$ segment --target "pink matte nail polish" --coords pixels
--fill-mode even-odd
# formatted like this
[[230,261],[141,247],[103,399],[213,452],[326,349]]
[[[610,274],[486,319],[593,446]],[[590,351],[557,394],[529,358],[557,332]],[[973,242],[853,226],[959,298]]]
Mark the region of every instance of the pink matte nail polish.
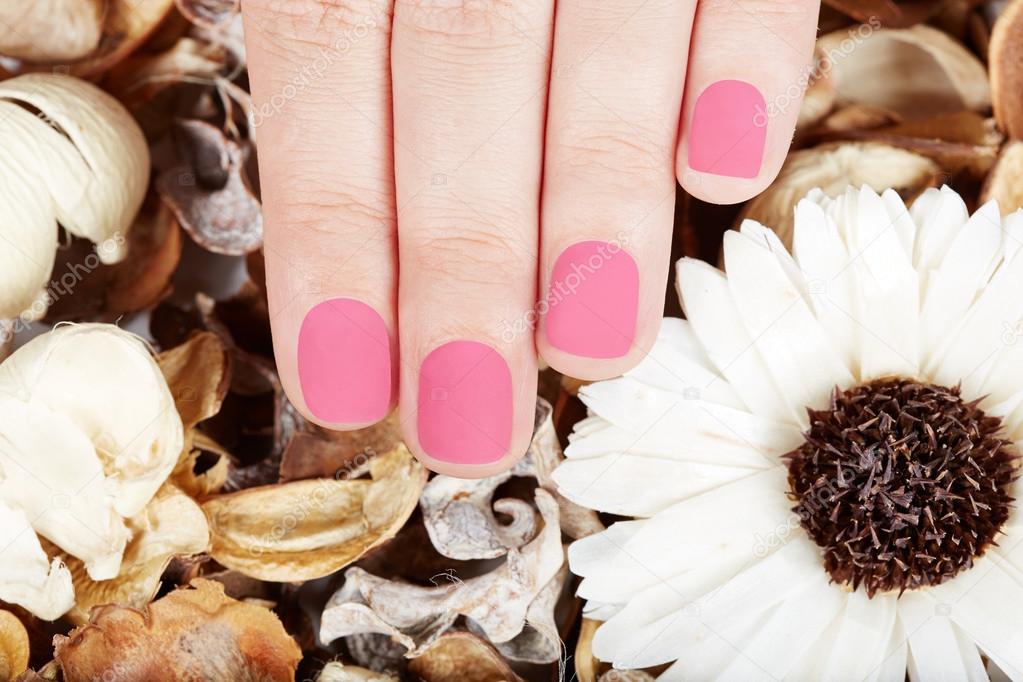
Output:
[[487,344],[471,341],[453,341],[440,346],[427,355],[420,368],[418,395],[418,434],[421,447],[429,456],[441,461],[459,464],[484,464],[496,461],[505,455],[510,448],[513,418],[513,405],[511,375],[507,364],[501,354]]
[[638,268],[633,258],[615,242],[585,241],[570,246],[561,253],[554,266],[548,291],[545,327],[547,339],[555,348],[575,355],[592,358],[614,358],[626,355],[634,340],[638,308],[639,280]]
[[688,138],[688,166],[694,170],[719,175],[746,178],[756,178],[761,168],[768,122],[764,97],[758,89],[749,83],[737,80],[720,80],[708,86],[697,98]]
[[354,424],[374,422],[386,416],[391,404],[393,385],[389,334],[383,319],[373,308],[358,300],[347,298],[339,298],[321,302],[308,311],[300,329],[298,343],[298,370],[302,394],[308,408],[315,417],[324,421],[341,424]]

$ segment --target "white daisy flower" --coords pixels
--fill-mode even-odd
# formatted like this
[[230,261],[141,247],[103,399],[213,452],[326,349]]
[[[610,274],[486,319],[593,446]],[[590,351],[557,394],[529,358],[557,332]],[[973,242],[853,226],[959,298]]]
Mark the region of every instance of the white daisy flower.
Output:
[[678,263],[678,285],[687,320],[665,319],[650,357],[624,377],[589,385],[579,392],[591,415],[576,426],[555,481],[569,499],[598,510],[633,517],[572,545],[569,555],[589,617],[605,621],[591,642],[594,655],[626,670],[668,664],[661,680],[896,680],[934,680],[1023,679],[1023,521],[1018,465],[1023,425],[1023,211],[1003,220],[993,202],[969,216],[963,200],[949,188],[928,191],[908,211],[896,193],[861,189],[832,200],[816,190],[797,206],[792,256],[769,229],[749,220],[723,238],[726,274],[697,259]]

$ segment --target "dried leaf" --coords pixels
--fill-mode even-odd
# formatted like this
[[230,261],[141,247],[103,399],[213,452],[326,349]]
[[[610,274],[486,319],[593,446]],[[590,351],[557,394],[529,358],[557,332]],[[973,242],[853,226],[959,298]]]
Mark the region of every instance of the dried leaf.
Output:
[[21,620],[9,611],[0,610],[0,681],[7,682],[15,679],[29,667],[29,636]]
[[145,607],[142,611],[112,605],[95,608],[88,623],[73,630],[68,637],[55,637],[55,657],[62,669],[66,682],[73,682],[103,679],[112,673],[116,679],[135,679],[155,682],[186,679],[292,681],[302,652],[273,613],[264,608],[227,598],[220,583],[200,579],[192,582],[192,588],[179,589]]
[[186,343],[160,354],[156,359],[174,398],[176,407],[186,430],[219,412],[230,383],[230,365],[227,350],[218,336],[210,332],[199,332],[191,337]]
[[399,678],[386,674],[355,666],[344,665],[338,662],[328,662],[316,679],[316,682],[399,682]]
[[91,608],[105,603],[141,609],[152,600],[159,589],[163,572],[173,558],[178,555],[192,555],[205,551],[209,540],[209,533],[205,517],[200,507],[187,495],[171,484],[165,484],[143,511],[128,522],[132,537],[125,551],[118,576],[112,580],[94,581],[90,579],[81,561],[69,556],[61,556],[71,571],[75,589],[76,605],[67,615],[76,625],[86,622]]
[[[818,38],[818,47],[830,60],[838,99],[842,102],[854,102],[888,109],[908,118],[967,109],[981,112],[987,110],[991,103],[986,71],[982,63],[959,43],[944,33],[927,25],[921,24],[905,29],[891,29],[836,31]],[[913,77],[897,77],[910,73]]]
[[328,575],[356,560],[369,550],[394,536],[411,514],[428,474],[403,445],[374,459],[370,466],[372,480],[359,479],[353,480],[317,479],[249,489],[212,498],[202,505],[210,523],[212,538],[211,555],[223,565],[259,579],[280,582],[308,580]]
[[371,632],[385,634],[407,649],[410,657],[417,656],[450,627],[459,615],[464,615],[492,642],[508,642],[520,634],[525,626],[529,607],[558,574],[564,562],[556,500],[547,492],[539,487],[534,494],[545,525],[540,534],[520,550],[511,549],[500,567],[484,575],[462,580],[451,574],[449,584],[432,587],[424,587],[398,581],[385,580],[356,567],[346,570],[344,585],[329,600],[321,617],[320,637],[325,643],[341,637]]
[[470,633],[464,632],[451,632],[440,637],[409,663],[408,671],[425,682],[492,682],[499,680],[510,682],[521,682],[522,678],[517,675],[495,649],[486,641]]
[[993,199],[998,201],[1002,215],[1006,215],[1023,207],[1023,141],[1013,140],[1004,146],[996,163],[986,180],[980,196],[981,204]]
[[103,23],[104,0],[8,0],[0,5],[0,26],[5,27],[0,33],[0,54],[35,62],[55,62],[73,60],[84,57],[94,50],[99,42]]
[[215,126],[200,120],[181,121],[177,127],[184,161],[159,173],[156,185],[161,196],[176,214],[182,226],[200,246],[212,252],[229,255],[243,255],[257,250],[262,244],[263,229],[259,203],[249,185],[244,169],[245,154],[237,143],[229,139]]
[[1001,128],[1013,139],[1023,139],[1023,2],[1017,1],[1009,3],[996,21],[991,35],[988,55],[994,113]]
[[810,189],[819,188],[826,194],[833,196],[848,186],[868,185],[879,191],[892,187],[905,197],[914,197],[925,189],[936,184],[939,177],[939,168],[925,156],[879,143],[847,143],[827,145],[791,152],[776,180],[763,192],[748,203],[739,219],[752,219],[775,230],[784,243],[791,244],[794,208]]
[[126,256],[129,231],[145,195],[149,176],[149,151],[141,131],[123,106],[95,86],[74,78],[51,74],[30,74],[0,82],[0,145],[6,152],[0,163],[0,296],[0,317],[38,319],[45,311],[52,295],[45,288],[55,263],[58,221],[68,233],[94,242],[96,263],[116,263]]

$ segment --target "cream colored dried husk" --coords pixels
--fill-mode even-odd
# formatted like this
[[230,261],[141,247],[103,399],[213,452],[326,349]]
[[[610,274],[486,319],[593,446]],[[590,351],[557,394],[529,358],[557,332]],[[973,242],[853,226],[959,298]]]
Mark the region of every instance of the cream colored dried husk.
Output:
[[125,520],[141,512],[173,469],[183,446],[183,428],[167,384],[144,342],[110,324],[64,325],[28,343],[0,365],[0,547],[7,546],[0,561],[0,600],[17,603],[42,618],[53,619],[71,608],[74,600],[70,574],[59,561],[49,563],[36,534],[83,561],[91,580],[116,578],[130,533]]
[[38,62],[50,62],[79,59],[86,56],[98,46],[102,33],[105,2],[101,0],[4,0],[0,5],[0,23],[5,30],[0,31],[0,54]]
[[0,318],[24,317],[31,320],[44,314],[49,300],[45,289],[53,268],[58,235],[57,222],[71,234],[94,241],[100,262],[117,262],[125,256],[128,233],[148,186],[150,159],[145,139],[137,123],[117,101],[90,83],[71,77],[53,74],[30,74],[0,82],[0,172]]

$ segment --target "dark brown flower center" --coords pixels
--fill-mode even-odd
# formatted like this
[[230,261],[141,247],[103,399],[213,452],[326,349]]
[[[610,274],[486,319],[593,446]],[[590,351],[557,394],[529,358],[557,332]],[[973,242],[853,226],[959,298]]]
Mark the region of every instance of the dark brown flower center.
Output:
[[1013,500],[1008,491],[1017,474],[1017,456],[1009,442],[1000,437],[1001,419],[985,415],[976,402],[963,402],[959,390],[902,379],[885,379],[834,392],[830,410],[809,410],[810,426],[802,446],[786,455],[791,493],[803,528],[824,551],[824,565],[834,581],[864,588],[870,596],[880,591],[912,589],[941,583],[966,569],[992,544],[1009,514]]

